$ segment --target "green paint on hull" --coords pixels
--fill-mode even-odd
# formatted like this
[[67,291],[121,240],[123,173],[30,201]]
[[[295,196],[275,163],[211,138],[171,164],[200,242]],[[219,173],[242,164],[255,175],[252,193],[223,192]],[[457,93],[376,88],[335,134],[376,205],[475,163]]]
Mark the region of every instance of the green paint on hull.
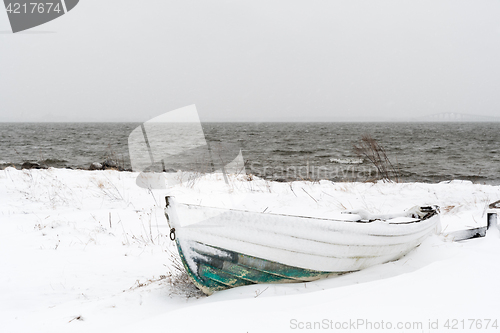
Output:
[[[188,275],[196,286],[205,293],[209,295],[216,291],[252,284],[263,283],[287,283],[312,281],[317,279],[340,274],[333,272],[325,272],[317,271],[290,266],[267,260],[211,246],[194,241],[182,243],[190,248],[183,251],[180,241],[176,240],[178,251]],[[194,267],[190,268],[184,253],[191,253],[190,262],[194,263]]]
[[289,282],[299,282],[315,280],[336,273],[328,272],[324,272],[300,268],[286,265],[242,254],[238,254],[238,263],[243,266],[250,267],[260,272],[275,275],[289,280]]
[[229,288],[248,285],[253,283],[233,275],[227,273],[216,268],[212,267],[208,265],[200,265],[199,270],[200,276],[206,279],[216,281],[226,286]]
[[260,283],[279,283],[296,282],[292,279],[288,278],[277,275],[276,274],[268,273],[250,267],[246,267],[239,264],[231,263],[225,263],[223,268],[227,273],[241,278],[255,284]]
[[201,278],[190,269],[178,240],[177,238],[175,241],[177,246],[178,252],[184,267],[188,275],[197,288],[206,294],[211,295],[215,291],[227,289],[226,286],[213,280],[209,279],[205,280],[201,280]]

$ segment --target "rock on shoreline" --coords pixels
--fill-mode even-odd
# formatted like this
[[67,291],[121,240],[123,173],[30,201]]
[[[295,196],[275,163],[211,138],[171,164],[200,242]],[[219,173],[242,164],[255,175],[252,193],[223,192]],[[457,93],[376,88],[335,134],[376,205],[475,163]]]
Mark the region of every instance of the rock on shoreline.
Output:
[[32,162],[26,161],[21,165],[21,169],[46,169],[49,168],[45,165],[41,164],[37,162]]
[[119,163],[113,159],[107,158],[103,163],[95,162],[91,163],[91,164],[88,169],[89,170],[107,170],[109,169],[121,171],[127,171],[131,172],[132,170],[130,169],[126,169],[119,165]]
[[[132,172],[132,169],[127,169],[123,167],[117,162],[111,159],[106,159],[103,163],[95,162],[91,163],[88,168],[83,167],[81,168],[66,167],[67,169],[71,169],[92,170],[90,171],[97,170],[110,170],[125,171]],[[19,167],[19,163],[17,166],[14,164],[10,165],[18,169],[48,169],[49,166],[42,163],[29,161],[24,161]]]

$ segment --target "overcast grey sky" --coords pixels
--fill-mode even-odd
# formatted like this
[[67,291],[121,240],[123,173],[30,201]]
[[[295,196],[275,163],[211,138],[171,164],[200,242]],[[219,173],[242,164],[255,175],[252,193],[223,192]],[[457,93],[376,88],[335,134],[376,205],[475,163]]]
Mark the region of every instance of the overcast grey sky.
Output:
[[309,1],[253,1],[82,0],[71,12],[53,21],[22,33],[12,34],[5,10],[0,7],[0,121],[144,121],[168,111],[191,104],[196,104],[202,121],[315,121],[400,119],[442,112],[455,112],[491,116],[500,116],[500,1],[469,0],[389,1],[383,0]]

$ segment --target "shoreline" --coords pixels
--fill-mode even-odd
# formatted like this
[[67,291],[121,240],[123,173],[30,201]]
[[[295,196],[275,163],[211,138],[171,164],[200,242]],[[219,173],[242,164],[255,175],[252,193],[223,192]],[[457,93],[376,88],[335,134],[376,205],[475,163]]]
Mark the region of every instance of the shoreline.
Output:
[[[358,178],[346,179],[338,179],[340,180],[321,178],[294,178],[274,177],[268,176],[264,178],[247,172],[246,175],[269,181],[283,183],[287,183],[303,181],[317,182],[322,181],[330,181],[336,183],[376,183],[382,181],[381,179],[373,179],[359,180]],[[141,173],[129,169],[112,167],[96,168],[64,167],[43,166],[41,167],[23,167],[19,165],[9,165],[4,167],[0,166],[0,171],[12,168],[19,171],[22,170],[46,170],[50,169],[63,170],[86,171],[104,171],[108,170],[131,173]],[[469,176],[467,177],[450,179],[446,179],[430,182],[432,181],[415,181],[407,180],[401,177],[399,181],[392,181],[393,183],[402,184],[409,184],[413,183],[426,184],[435,184],[448,183],[457,181],[464,182],[468,182],[479,185],[500,186],[500,181],[497,183],[493,183],[497,180],[485,181],[477,181],[466,178],[477,178],[477,176]],[[158,172],[164,174],[189,173],[193,171],[175,170],[170,171]]]

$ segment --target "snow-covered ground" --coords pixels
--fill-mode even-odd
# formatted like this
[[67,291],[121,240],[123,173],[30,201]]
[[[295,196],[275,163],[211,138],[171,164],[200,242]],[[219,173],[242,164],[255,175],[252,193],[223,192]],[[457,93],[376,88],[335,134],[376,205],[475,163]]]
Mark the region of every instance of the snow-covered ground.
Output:
[[321,330],[364,331],[388,329],[397,332],[439,332],[456,327],[458,331],[495,331],[495,319],[500,326],[500,283],[500,239],[497,229],[489,232],[487,237],[463,242],[450,242],[442,234],[432,237],[403,259],[343,276],[303,284],[257,285],[236,288],[205,297],[180,280],[174,244],[168,238],[168,227],[163,212],[165,194],[175,195],[178,201],[214,206],[231,204],[238,207],[257,211],[318,216],[328,216],[344,210],[362,209],[375,213],[401,211],[417,205],[437,204],[441,207],[443,232],[485,226],[487,204],[500,199],[500,186],[488,186],[459,181],[439,184],[333,183],[329,181],[280,183],[242,176],[231,177],[230,186],[226,185],[221,175],[211,175],[198,178],[184,175],[184,182],[171,188],[150,191],[136,186],[137,173],[54,169],[42,170],[18,170],[7,168],[0,173],[0,332],[143,332],[148,331],[193,332],[201,330],[223,332],[284,332]]

